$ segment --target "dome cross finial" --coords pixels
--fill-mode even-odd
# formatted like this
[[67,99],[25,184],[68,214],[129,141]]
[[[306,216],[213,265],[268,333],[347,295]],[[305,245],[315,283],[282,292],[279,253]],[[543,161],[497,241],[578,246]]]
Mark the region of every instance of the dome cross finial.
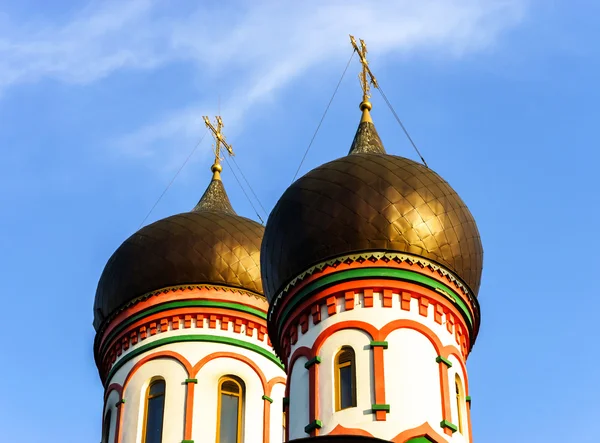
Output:
[[203,119],[207,127],[212,133],[215,139],[215,159],[214,163],[211,167],[211,171],[213,172],[213,180],[220,180],[220,172],[222,171],[222,167],[220,163],[221,159],[221,143],[231,157],[234,153],[231,146],[225,141],[225,137],[222,133],[223,124],[222,120],[220,116],[216,116],[216,125],[212,124],[207,116],[203,116]]
[[360,108],[363,112],[363,121],[371,121],[369,112],[372,108],[369,98],[371,97],[370,90],[371,83],[375,88],[379,87],[376,79],[370,68],[366,57],[368,52],[366,44],[364,40],[360,38],[360,48],[358,45],[354,36],[350,35],[350,40],[354,50],[356,51],[359,56],[362,67],[362,70],[359,74],[359,78],[362,90],[363,90],[363,100],[360,105]]

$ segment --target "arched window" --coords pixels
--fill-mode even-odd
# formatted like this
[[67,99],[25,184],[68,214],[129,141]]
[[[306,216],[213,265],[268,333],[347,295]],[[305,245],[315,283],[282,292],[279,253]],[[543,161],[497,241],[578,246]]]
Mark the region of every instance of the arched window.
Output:
[[159,378],[158,380],[152,381],[148,387],[146,394],[146,402],[142,442],[145,443],[161,443],[162,439],[164,413],[165,397],[165,381]]
[[345,346],[338,352],[335,358],[335,405],[337,411],[356,406],[356,376],[355,353],[351,347]]
[[109,443],[110,430],[111,416],[111,410],[109,409],[105,416],[103,424],[102,435],[102,443]]
[[461,382],[460,378],[458,374],[456,374],[455,377],[456,400],[458,419],[458,429],[459,433],[463,434],[463,412],[464,396]]
[[236,377],[230,376],[226,376],[219,381],[218,399],[217,438],[216,443],[242,443],[242,416],[244,392],[243,382]]

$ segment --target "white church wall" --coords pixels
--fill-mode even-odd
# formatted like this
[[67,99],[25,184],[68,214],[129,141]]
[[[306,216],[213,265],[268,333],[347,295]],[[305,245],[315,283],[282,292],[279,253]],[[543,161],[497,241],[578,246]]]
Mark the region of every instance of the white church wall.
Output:
[[304,430],[305,426],[309,424],[309,371],[306,371],[305,364],[309,360],[304,357],[300,357],[295,362],[288,377],[288,383],[290,383],[289,424],[289,440],[308,437]]
[[427,421],[435,429],[441,430],[439,424],[442,419],[442,398],[439,371],[439,365],[436,361],[437,353],[430,341],[418,331],[407,329],[400,329],[391,333],[387,340],[389,345],[388,349],[384,351],[385,369],[386,403],[390,405],[390,412],[384,425],[385,431],[380,435],[390,438],[395,437],[399,431],[413,428],[419,426]]
[[[323,423],[322,434],[330,433],[338,424],[348,428],[365,428],[374,421],[374,416],[371,412],[371,407],[374,402],[374,397],[372,360],[372,352],[370,348],[370,339],[364,332],[350,329],[336,332],[324,342],[319,355],[322,360],[318,367],[319,373],[319,417]],[[357,406],[339,411],[335,411],[335,357],[343,346],[351,346],[355,353]]]
[[283,433],[283,399],[285,396],[285,384],[276,384],[273,388],[270,396],[273,400],[270,409],[270,427],[271,443],[279,443],[283,441],[284,434]]
[[244,383],[243,413],[242,433],[244,441],[251,442],[263,442],[263,411],[264,401],[262,400],[263,390],[260,378],[247,364],[232,358],[220,358],[209,362],[197,374],[198,383],[195,390],[193,419],[194,423],[193,440],[211,442],[216,440],[218,393],[219,380],[224,376],[231,375],[239,377]]
[[[163,436],[163,441],[182,441],[185,422],[185,404],[187,387],[184,381],[189,378],[182,364],[172,358],[161,357],[154,360],[147,361],[139,367],[127,384],[123,393],[126,403],[122,406],[123,410],[121,425],[122,443],[139,443],[141,438],[145,390],[152,377],[163,377],[166,382],[165,426]],[[252,441],[262,441],[263,415],[263,388],[259,377],[253,369],[244,362],[227,357],[220,357],[210,361],[193,377],[199,381],[194,390],[194,405],[192,437],[195,441],[205,441],[209,434],[213,442],[216,436],[216,418],[218,379],[224,375],[236,375],[242,379],[246,386],[246,401],[245,434],[252,436]],[[106,385],[114,383],[122,385],[135,365],[143,359],[151,355],[167,351],[181,355],[192,367],[208,355],[235,354],[247,359],[257,365],[267,382],[276,377],[285,377],[285,372],[272,361],[254,351],[233,345],[209,342],[176,342],[152,349],[126,362],[113,376]],[[272,406],[272,410],[279,408],[280,425],[284,389],[273,389],[270,396],[278,406]],[[279,427],[272,442],[279,442],[281,435],[281,425]],[[110,396],[113,406],[119,398],[115,391]],[[210,421],[206,416],[206,412],[211,415]],[[113,433],[117,422],[111,428]],[[117,413],[116,408],[113,412],[115,418]],[[164,337],[171,332],[162,333]]]
[[146,391],[151,381],[157,378],[165,379],[165,397],[163,431],[163,441],[181,441],[183,437],[183,422],[181,418],[181,413],[185,400],[186,391],[185,386],[182,382],[186,377],[185,369],[177,362],[172,360],[152,360],[141,366],[131,378],[127,388],[121,424],[122,436],[122,443],[140,443],[142,438]]

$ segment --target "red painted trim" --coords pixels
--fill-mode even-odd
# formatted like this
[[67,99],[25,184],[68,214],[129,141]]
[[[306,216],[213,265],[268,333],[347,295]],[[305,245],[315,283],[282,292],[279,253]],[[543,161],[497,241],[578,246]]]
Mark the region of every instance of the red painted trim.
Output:
[[187,385],[185,405],[185,419],[184,440],[192,440],[193,413],[195,387],[195,383],[191,382],[188,382]]
[[372,340],[378,340],[378,330],[372,325],[366,322],[352,320],[336,323],[328,327],[319,334],[312,347],[312,356],[317,356],[325,340],[338,331],[346,329],[357,329],[367,333]]
[[268,381],[267,385],[267,389],[265,393],[265,395],[270,397],[271,396],[272,388],[277,384],[281,384],[286,385],[286,379],[283,377],[278,376]]
[[[329,303],[330,299],[334,296],[345,299],[345,294],[350,291],[364,291],[364,307],[367,308],[367,292],[372,293],[373,289],[381,290],[384,294],[386,290],[391,290],[400,294],[402,304],[406,302],[402,298],[408,294],[419,301],[419,306],[423,306],[423,300],[427,300],[426,304],[442,305],[447,315],[447,324],[453,334],[453,326],[456,321],[461,325],[464,331],[468,330],[462,316],[449,300],[433,291],[411,283],[386,279],[376,280],[349,281],[326,289],[306,299],[294,310],[295,314],[291,315],[282,328],[282,343],[291,332],[297,334],[298,320],[301,316],[309,313],[320,312],[320,306],[325,302]],[[466,357],[470,344],[470,339],[467,334],[463,334],[462,340],[466,343],[461,347]],[[287,346],[282,346],[282,355],[287,358]],[[296,334],[293,339],[297,340]],[[411,305],[407,304],[407,308]]]
[[435,443],[446,443],[446,439],[436,432],[427,422],[426,422],[421,425],[415,428],[404,431],[399,434],[390,441],[393,443],[404,443],[413,438],[420,437],[426,437],[431,440]]
[[122,400],[123,386],[117,383],[113,383],[109,385],[105,391],[104,398],[104,403],[106,406],[106,402],[109,396],[112,391],[116,391],[119,395],[119,400]]
[[[318,419],[319,409],[319,392],[318,385],[319,381],[318,372],[318,364],[312,364],[309,368],[309,423],[311,423]],[[316,428],[311,431],[310,436],[315,437],[319,435],[319,430],[320,429]]]
[[364,436],[374,438],[374,436],[368,432],[364,430],[356,428],[346,428],[339,424],[327,435],[347,435]]
[[[438,365],[439,371],[441,391],[442,403],[442,418],[447,421],[452,422],[450,399],[449,378],[448,372],[448,368],[444,362],[440,361]],[[452,430],[448,428],[444,428],[444,433],[450,436],[452,435]]]
[[472,434],[471,415],[471,402],[467,402],[466,408],[467,410],[467,418],[468,424],[467,422],[468,427],[469,437],[469,443],[472,443],[473,441]]
[[463,381],[465,392],[465,396],[468,396],[469,394],[468,378],[466,365],[460,352],[457,348],[451,345],[447,345],[449,346],[444,347],[440,353],[443,357],[447,359],[451,356],[455,357],[461,367],[463,375],[461,379]]
[[134,365],[127,375],[123,384],[123,391],[125,391],[129,382],[134,374],[139,370],[139,368],[149,361],[161,358],[173,359],[179,362],[183,366],[186,371],[187,376],[190,378],[192,367],[188,360],[180,354],[172,351],[161,351],[148,355],[144,357]]
[[[250,327],[253,323],[266,329],[266,320],[252,314],[222,308],[204,307],[189,307],[187,308],[176,308],[160,312],[141,319],[131,325],[111,340],[107,346],[103,356],[101,356],[103,367],[105,372],[110,369],[111,364],[107,361],[111,350],[123,347],[127,349],[130,345],[134,345],[138,342],[137,333],[139,329],[150,324],[160,324],[160,332],[165,332],[169,329],[169,325],[173,325],[174,330],[179,329],[179,324],[175,325],[175,321],[189,317],[189,322],[184,321],[183,328],[191,328],[191,318],[195,317],[200,319],[201,322],[204,317],[209,317],[209,328],[214,329],[216,326],[216,320],[220,320],[227,323],[222,323],[222,329],[229,329],[229,322],[235,322],[240,320],[240,324],[247,324],[246,335],[254,329]],[[146,338],[143,334],[139,334],[142,341]],[[240,332],[240,328],[234,328],[234,332]],[[258,334],[263,336],[264,340],[264,334]]]
[[442,343],[435,333],[430,329],[417,321],[405,319],[398,319],[386,324],[380,331],[378,340],[384,341],[388,337],[390,333],[396,330],[405,328],[415,330],[421,333],[429,339],[438,354],[439,355],[443,347]]
[[[381,346],[375,346],[373,349],[373,379],[375,398],[375,404],[385,404],[385,376],[384,353],[384,348]],[[377,421],[386,421],[387,415],[386,411],[376,411],[375,413]]]
[[313,273],[304,279],[291,289],[283,299],[284,304],[280,307],[285,308],[285,301],[292,299],[293,295],[311,282],[333,273],[350,269],[363,268],[385,267],[399,269],[405,269],[423,274],[435,279],[444,284],[453,287],[457,293],[469,307],[472,315],[474,311],[468,299],[461,289],[446,277],[428,267],[422,267],[404,262],[399,263],[393,260],[384,262],[379,260],[375,261],[366,260],[362,262],[341,263],[336,266],[326,266],[323,270]]
[[244,292],[239,292],[234,289],[202,288],[181,288],[175,290],[157,294],[135,304],[119,313],[107,326],[102,333],[102,338],[98,348],[99,350],[102,345],[107,335],[117,326],[123,321],[135,314],[154,306],[173,301],[192,300],[229,301],[234,301],[239,304],[261,310],[266,313],[268,312],[268,302],[264,299],[257,296],[252,296]]

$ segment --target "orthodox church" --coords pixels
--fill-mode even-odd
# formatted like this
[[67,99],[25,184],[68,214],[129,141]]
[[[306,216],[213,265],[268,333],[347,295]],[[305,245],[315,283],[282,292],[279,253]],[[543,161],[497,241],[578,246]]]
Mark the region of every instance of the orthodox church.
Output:
[[423,164],[387,153],[372,121],[367,78],[374,80],[366,62],[366,46],[359,48],[354,45],[363,65],[362,117],[347,156],[317,167],[293,183],[276,203],[265,226],[235,213],[221,179],[220,148],[230,149],[222,134],[220,117],[215,125],[204,119],[216,140],[216,157],[207,189],[191,212],[173,215],[144,227],[127,239],[109,259],[98,283],[94,306],[94,355],[105,391],[101,443],[334,443],[472,443],[469,389],[466,362],[479,330],[480,312],[477,299],[484,255],[477,227],[467,206],[445,180]]

